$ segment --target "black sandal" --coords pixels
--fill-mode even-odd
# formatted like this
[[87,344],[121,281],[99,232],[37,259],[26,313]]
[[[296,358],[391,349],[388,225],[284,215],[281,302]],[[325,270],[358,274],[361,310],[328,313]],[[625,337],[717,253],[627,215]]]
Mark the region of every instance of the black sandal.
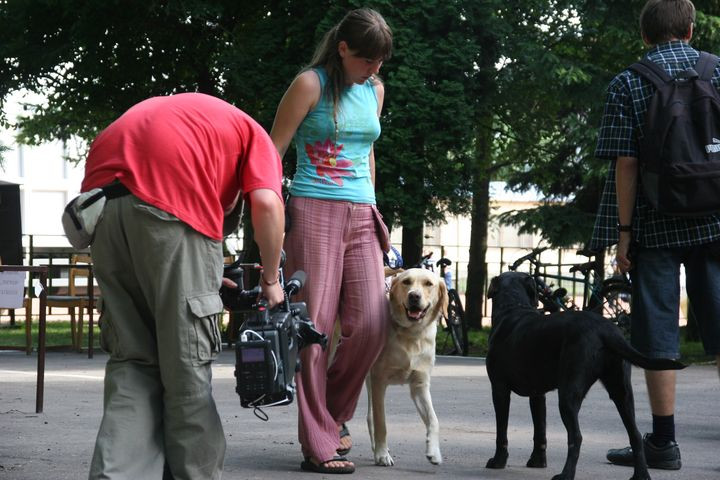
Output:
[[325,465],[330,462],[348,462],[347,458],[343,456],[336,456],[331,459],[316,464],[311,461],[311,457],[305,457],[304,461],[301,464],[301,469],[305,471],[327,474],[352,474],[355,470],[354,465],[348,465],[340,467],[332,467]]
[[[345,423],[344,422],[341,426],[341,430],[339,431],[339,435],[340,439],[344,438],[345,437],[350,437],[350,433]],[[352,444],[350,447],[346,448],[340,448],[336,450],[338,454],[338,455],[342,456],[347,455],[350,451],[352,447]]]

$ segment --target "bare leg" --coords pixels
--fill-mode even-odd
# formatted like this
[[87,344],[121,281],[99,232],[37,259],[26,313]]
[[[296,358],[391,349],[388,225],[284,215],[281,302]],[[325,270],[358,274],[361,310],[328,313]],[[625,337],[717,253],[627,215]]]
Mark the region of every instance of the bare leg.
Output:
[[668,416],[674,414],[676,385],[676,371],[672,370],[652,371],[645,370],[646,381],[650,403],[652,413],[657,416]]
[[[340,445],[341,449],[345,449],[349,450],[352,446],[353,444],[352,439],[350,435],[347,435],[340,437]],[[339,432],[343,429],[342,425],[338,425],[337,427]]]

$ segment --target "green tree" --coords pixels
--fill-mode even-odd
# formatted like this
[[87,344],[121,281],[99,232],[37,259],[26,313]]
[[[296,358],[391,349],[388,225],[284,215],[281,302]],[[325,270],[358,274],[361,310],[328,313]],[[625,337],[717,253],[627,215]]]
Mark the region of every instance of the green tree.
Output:
[[[534,187],[545,198],[538,208],[505,214],[500,217],[501,222],[519,225],[521,232],[539,232],[551,246],[565,246],[581,244],[589,240],[608,166],[606,161],[595,159],[593,155],[606,86],[613,76],[640,57],[644,48],[640,39],[638,17],[645,0],[623,1],[568,1],[522,0],[494,4],[493,31],[497,35],[488,40],[499,52],[498,74],[490,87],[485,89],[490,106],[479,110],[486,114],[483,128],[492,131],[492,146],[488,147],[488,133],[478,135],[476,155],[477,159],[473,206],[473,226],[468,277],[467,304],[469,318],[478,320],[482,301],[482,287],[486,279],[484,264],[488,213],[485,182],[491,178],[505,178],[515,190],[524,191]],[[699,48],[715,52],[720,51],[720,1],[697,1],[698,12],[694,43]]]
[[421,256],[423,241],[423,223],[442,223],[447,213],[468,212],[470,199],[467,166],[471,153],[473,126],[472,91],[469,87],[469,74],[478,48],[468,21],[463,15],[463,1],[428,0],[423,2],[403,1],[386,2],[376,5],[394,31],[394,57],[385,64],[381,73],[385,80],[386,99],[382,121],[383,133],[376,146],[378,204],[389,224],[403,226],[402,252],[407,265],[417,262]]
[[493,153],[493,112],[497,98],[498,84],[497,65],[502,56],[502,40],[512,33],[509,23],[503,22],[498,13],[504,4],[499,1],[486,1],[484,2],[467,2],[463,14],[472,26],[472,34],[477,40],[478,48],[473,59],[473,67],[468,74],[471,81],[471,97],[473,109],[473,125],[472,156],[469,166],[469,176],[472,194],[470,243],[466,293],[466,316],[471,326],[480,328],[487,275],[486,258],[490,212],[490,181],[499,167]]
[[[543,27],[534,30],[535,39],[513,45],[514,57],[519,54],[542,60],[534,63],[518,63],[507,71],[505,102],[499,111],[498,119],[507,135],[502,135],[497,154],[503,157],[520,157],[526,160],[523,164],[514,163],[502,173],[514,189],[522,191],[535,187],[545,198],[537,209],[507,213],[500,220],[521,226],[521,232],[539,232],[551,246],[568,246],[583,243],[589,239],[606,172],[606,162],[599,162],[592,157],[604,96],[604,89],[612,75],[639,55],[643,47],[636,34],[637,14],[644,2],[558,2],[550,8],[557,11],[552,21],[546,21],[550,13],[547,9],[537,19]],[[546,91],[532,87],[543,84],[554,86]],[[520,91],[526,100],[519,104],[514,101]]]
[[0,71],[0,98],[4,100],[10,91],[21,89],[43,93],[48,100],[45,104],[37,105],[18,121],[22,142],[34,144],[53,139],[67,140],[74,136],[90,141],[100,130],[133,104],[146,97],[185,91],[198,91],[217,95],[222,81],[222,70],[217,61],[227,40],[223,24],[232,22],[242,14],[240,8],[231,9],[234,1],[214,6],[197,2],[129,1],[88,2],[68,0],[64,1],[4,2],[0,7],[0,49],[3,61]]
[[[33,106],[17,123],[22,141],[32,144],[54,139],[66,140],[73,136],[89,141],[103,128],[132,105],[151,96],[194,91],[220,96],[248,112],[269,130],[277,103],[301,66],[308,63],[315,44],[323,32],[321,25],[334,2],[202,0],[119,0],[102,2],[35,0],[0,3],[0,107],[10,92],[22,89],[41,93],[48,98],[45,104]],[[15,120],[2,117],[4,123]]]
[[[479,324],[487,275],[485,259],[487,247],[487,229],[491,214],[489,207],[489,183],[491,179],[507,178],[518,189],[537,188],[542,174],[573,192],[579,185],[562,173],[542,165],[548,158],[567,159],[568,148],[558,143],[568,126],[558,120],[569,106],[574,105],[574,98],[568,97],[567,87],[586,80],[565,57],[578,36],[578,14],[575,1],[513,0],[502,2],[472,2],[480,17],[486,20],[477,23],[480,29],[477,33],[482,48],[476,61],[479,67],[476,76],[476,117],[475,158],[472,171],[473,185],[472,227],[466,303],[468,317],[475,326]],[[571,166],[567,170],[575,173],[575,168]]]
[[[615,73],[639,58],[643,50],[636,19],[645,0],[493,0],[412,2],[405,0],[348,1],[112,0],[101,2],[38,0],[0,3],[0,107],[11,91],[23,89],[47,95],[47,103],[33,107],[17,123],[21,141],[31,143],[75,137],[88,141],[126,109],[146,97],[185,91],[198,91],[218,95],[244,109],[269,129],[279,100],[296,73],[308,62],[319,39],[349,8],[368,6],[379,9],[395,32],[395,55],[382,69],[387,95],[382,121],[383,133],[376,146],[378,203],[389,224],[403,227],[403,254],[411,264],[421,256],[423,222],[442,222],[446,213],[472,212],[472,225],[467,297],[469,318],[477,320],[482,307],[489,212],[489,180],[504,178],[518,191],[534,187],[546,198],[539,208],[504,217],[527,231],[540,231],[551,245],[577,244],[588,239],[607,165],[592,156],[606,85]],[[720,1],[699,1],[695,45],[717,53],[720,49]],[[292,174],[295,159],[292,150],[286,158],[286,173]],[[2,123],[16,122],[1,116]]]
[[134,104],[148,97],[188,91],[194,91],[220,96],[248,112],[269,130],[277,103],[300,66],[307,62],[318,37],[318,25],[327,14],[329,2],[201,0],[120,0],[100,2],[36,0],[0,3],[0,108],[11,91],[24,90],[43,94],[48,100],[43,104],[27,106],[27,114],[18,119],[0,118],[4,126],[12,124],[18,128],[20,143],[35,144],[54,139],[80,138],[89,144],[98,132]]
[[[0,100],[13,90],[25,89],[47,95],[47,103],[33,107],[17,123],[21,141],[32,144],[54,139],[80,138],[90,142],[98,132],[128,108],[146,97],[185,91],[198,91],[221,96],[247,111],[269,130],[280,97],[301,67],[308,63],[318,39],[352,7],[361,6],[361,2],[259,1],[139,0],[97,2],[38,0],[0,3],[0,49],[3,61],[0,71]],[[390,224],[402,224],[419,252],[423,221],[441,221],[444,211],[461,212],[468,202],[467,188],[463,188],[464,159],[468,156],[472,126],[465,76],[471,65],[473,42],[469,40],[458,2],[375,2],[370,5],[381,11],[395,30],[396,54],[383,71],[388,95],[383,120],[384,134],[377,146],[378,166],[378,200]],[[286,172],[292,174],[294,160],[291,152]]]
[[[520,44],[513,44],[514,58],[541,58],[541,62],[531,64],[519,62],[509,70],[503,97],[508,100],[498,112],[498,118],[507,133],[498,147],[497,154],[502,157],[524,157],[527,161],[523,164],[516,163],[502,172],[514,188],[521,191],[534,187],[546,198],[537,209],[507,213],[501,220],[521,226],[521,232],[539,232],[551,246],[568,246],[582,244],[589,240],[607,171],[608,162],[594,158],[594,150],[605,98],[605,89],[612,77],[641,57],[645,49],[640,36],[638,18],[645,0],[621,1],[588,0],[583,2],[553,2],[553,9],[564,13],[571,22],[562,22],[562,15],[557,15],[531,38],[532,32],[524,32]],[[716,52],[720,49],[720,21],[717,1],[695,2],[698,9],[697,22],[693,44],[699,48]],[[552,85],[553,89],[538,89],[537,85]],[[521,96],[525,99],[518,104],[515,100]]]

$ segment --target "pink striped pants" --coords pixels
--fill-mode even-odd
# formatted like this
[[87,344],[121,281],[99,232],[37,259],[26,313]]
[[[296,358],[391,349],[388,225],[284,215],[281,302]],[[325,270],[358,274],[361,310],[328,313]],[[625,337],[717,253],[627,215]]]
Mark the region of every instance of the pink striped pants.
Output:
[[297,197],[292,197],[288,206],[291,220],[290,230],[285,238],[284,246],[287,256],[286,273],[291,274],[296,270],[303,270],[307,275],[306,283],[299,295],[307,304],[309,314],[317,329],[332,338],[335,320],[340,317],[341,336],[332,365],[328,366],[329,349],[323,352],[318,345],[307,346],[301,353],[301,369],[297,376],[297,395],[299,415],[299,439],[304,454],[325,462],[335,456],[339,443],[338,426],[352,418],[360,395],[365,377],[384,345],[388,323],[388,306],[385,290],[381,243],[386,243],[388,234],[375,205]]

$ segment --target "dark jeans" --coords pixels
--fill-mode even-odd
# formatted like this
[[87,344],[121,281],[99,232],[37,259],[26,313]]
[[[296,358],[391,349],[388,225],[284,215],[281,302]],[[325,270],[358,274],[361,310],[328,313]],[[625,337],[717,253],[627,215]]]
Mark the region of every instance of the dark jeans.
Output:
[[651,357],[679,358],[679,322],[681,265],[685,266],[685,277],[687,294],[698,324],[705,351],[710,355],[720,355],[720,261],[709,254],[709,250],[703,246],[673,248],[639,248],[634,254],[634,267],[630,274],[633,284],[632,307],[631,344],[641,352]]

